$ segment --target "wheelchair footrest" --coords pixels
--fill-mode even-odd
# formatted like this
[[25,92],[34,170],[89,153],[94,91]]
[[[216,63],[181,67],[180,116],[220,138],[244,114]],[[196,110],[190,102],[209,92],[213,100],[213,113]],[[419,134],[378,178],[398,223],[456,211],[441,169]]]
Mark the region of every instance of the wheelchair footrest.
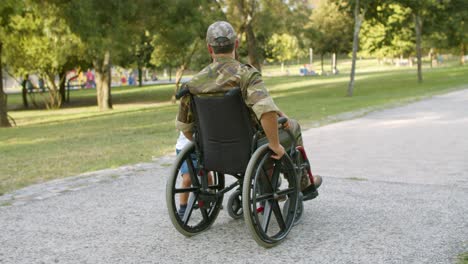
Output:
[[[305,194],[303,192],[303,201],[306,201],[311,200],[317,197],[319,193],[318,194],[318,190],[313,190],[315,191],[310,191]],[[308,189],[306,188],[307,189],[303,191],[305,191]]]

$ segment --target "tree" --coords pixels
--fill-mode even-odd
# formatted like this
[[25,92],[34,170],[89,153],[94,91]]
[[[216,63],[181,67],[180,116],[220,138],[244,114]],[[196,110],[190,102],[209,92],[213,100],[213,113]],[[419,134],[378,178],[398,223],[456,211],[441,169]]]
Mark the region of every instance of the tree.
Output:
[[185,71],[190,65],[195,54],[202,50],[205,51],[205,56],[210,57],[206,51],[206,46],[205,37],[207,28],[214,20],[223,20],[224,16],[216,2],[208,1],[191,2],[173,1],[164,6],[165,12],[159,16],[158,26],[154,31],[154,37],[152,43],[154,49],[152,53],[150,62],[157,67],[165,67],[163,66],[177,67],[175,93],[179,88],[181,79]]
[[408,56],[414,52],[414,34],[412,29],[411,31],[413,21],[409,19],[411,11],[409,9],[397,4],[390,3],[380,6],[378,10],[383,10],[372,17],[369,18],[363,23],[360,36],[361,51],[358,53],[365,56],[374,56],[380,59],[387,57],[393,58],[398,56],[403,57]]
[[364,5],[364,9],[363,7],[361,11],[361,4],[360,0],[355,0],[353,15],[354,19],[354,29],[353,38],[352,59],[352,63],[350,77],[350,81],[348,87],[347,96],[351,97],[353,95],[354,85],[355,74],[356,64],[356,58],[358,49],[359,41],[359,35],[362,23],[364,19],[365,14],[367,10],[367,6]]
[[445,22],[445,33],[447,37],[448,41],[448,46],[457,49],[460,56],[460,64],[463,65],[465,64],[465,55],[467,54],[468,38],[468,6],[466,0],[451,0],[446,6],[446,14],[445,19],[441,20]]
[[111,82],[111,66],[113,62],[117,62],[127,56],[133,39],[136,39],[141,32],[145,22],[149,14],[157,16],[158,7],[165,1],[125,0],[103,0],[99,1],[89,0],[74,1],[66,0],[48,0],[58,5],[63,10],[62,15],[67,21],[73,32],[77,34],[85,44],[86,56],[92,62],[96,75],[96,83],[97,103],[100,110],[112,110]]
[[251,64],[261,72],[261,62],[268,53],[267,49],[272,47],[268,43],[274,34],[280,34],[287,33],[291,35],[299,36],[308,17],[309,11],[305,1],[295,0],[284,1],[280,0],[220,0],[219,2],[223,11],[225,12],[226,17],[235,28],[239,39],[246,44],[241,46],[240,52],[243,56],[244,49],[250,65]]
[[76,35],[72,34],[65,21],[56,14],[60,11],[56,6],[48,4],[37,5],[34,3],[30,2],[27,9],[22,14],[11,17],[10,26],[11,30],[8,40],[5,44],[6,54],[6,59],[10,68],[19,76],[25,76],[30,73],[35,73],[47,81],[49,95],[46,104],[48,108],[59,108],[62,103],[62,96],[55,80],[58,74],[62,77],[61,83],[63,83],[65,78],[64,67],[67,63],[68,59],[81,49],[81,43]]
[[[11,125],[8,119],[7,98],[7,97],[3,89],[3,71],[1,61],[0,62],[0,127],[10,127]],[[2,56],[3,43],[1,42],[0,42],[0,59]]]
[[3,82],[3,59],[2,61],[3,55],[3,43],[7,36],[8,27],[10,18],[14,13],[14,1],[6,0],[0,2],[0,127],[10,127],[11,125],[8,119],[7,96],[4,91]]
[[138,71],[138,80],[140,88],[142,85],[142,76],[143,68],[150,67],[154,66],[150,63],[151,57],[151,55],[154,49],[154,48],[151,44],[151,36],[148,30],[145,30],[141,35],[138,42],[134,47],[133,53],[136,59],[136,63]]
[[346,12],[343,12],[337,4],[332,1],[324,0],[319,3],[318,7],[313,10],[309,22],[306,26],[305,36],[310,42],[309,46],[313,47],[315,53],[320,53],[322,64],[322,72],[323,70],[323,56],[327,53],[338,53],[347,52],[350,50],[351,36],[351,19]]
[[376,15],[377,11],[377,7],[384,1],[378,0],[334,0],[333,2],[337,3],[340,7],[340,10],[350,13],[353,18],[354,22],[352,48],[352,62],[350,76],[350,80],[347,91],[347,96],[351,97],[353,95],[356,66],[356,60],[357,54],[359,47],[359,39],[361,27],[366,18],[372,17]]
[[404,7],[411,9],[411,15],[414,22],[414,28],[416,44],[417,69],[418,82],[423,82],[422,71],[422,47],[423,25],[425,20],[429,22],[432,18],[436,17],[438,12],[443,12],[444,4],[439,0],[421,0],[417,1],[407,0],[397,0],[395,1]]
[[272,54],[271,55],[274,60],[281,62],[281,71],[285,70],[284,69],[284,62],[291,60],[297,57],[300,53],[300,51],[297,38],[288,34],[285,33],[281,34],[274,34],[268,43]]

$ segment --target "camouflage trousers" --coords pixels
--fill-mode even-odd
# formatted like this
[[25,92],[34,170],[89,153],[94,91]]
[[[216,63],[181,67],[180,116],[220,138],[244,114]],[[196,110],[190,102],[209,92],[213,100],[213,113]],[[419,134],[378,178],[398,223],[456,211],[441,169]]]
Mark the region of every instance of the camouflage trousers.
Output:
[[[289,119],[289,129],[294,136],[296,140],[296,145],[299,146],[303,146],[303,142],[302,138],[301,129],[299,124],[296,120],[292,119]],[[303,169],[303,170],[299,176],[301,177],[300,180],[301,190],[303,190],[311,184],[308,174],[306,169]]]
[[[296,142],[296,146],[303,146],[303,142],[302,138],[301,129],[299,123],[295,120],[293,119],[289,119],[289,126],[288,130],[292,133]],[[279,136],[281,144],[284,146],[286,150],[290,149],[292,147],[293,143],[290,136],[288,132],[283,129],[279,131]],[[306,168],[300,173],[302,174],[297,176],[300,177],[301,190],[303,190],[311,184]]]

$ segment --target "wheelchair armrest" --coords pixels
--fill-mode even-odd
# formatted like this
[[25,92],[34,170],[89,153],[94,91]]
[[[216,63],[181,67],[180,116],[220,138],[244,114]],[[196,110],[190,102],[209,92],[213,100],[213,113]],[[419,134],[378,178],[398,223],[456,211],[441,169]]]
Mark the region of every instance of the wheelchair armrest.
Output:
[[283,125],[288,121],[288,118],[286,117],[279,117],[277,120],[278,124]]

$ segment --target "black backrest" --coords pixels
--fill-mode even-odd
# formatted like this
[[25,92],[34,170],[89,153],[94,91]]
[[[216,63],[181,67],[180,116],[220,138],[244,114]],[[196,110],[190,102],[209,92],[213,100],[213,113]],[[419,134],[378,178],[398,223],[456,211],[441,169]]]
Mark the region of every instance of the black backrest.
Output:
[[251,155],[251,150],[254,131],[250,118],[249,111],[244,103],[239,87],[230,91],[223,96],[201,96],[193,95],[193,110],[195,111],[199,145],[203,154],[203,163],[205,169],[233,175],[238,174],[244,174]]

